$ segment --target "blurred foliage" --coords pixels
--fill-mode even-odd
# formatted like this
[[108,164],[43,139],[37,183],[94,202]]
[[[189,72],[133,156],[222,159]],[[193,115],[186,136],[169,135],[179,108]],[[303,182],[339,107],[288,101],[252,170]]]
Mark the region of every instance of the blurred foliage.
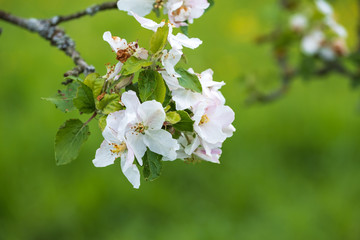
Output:
[[[358,92],[351,90],[345,79],[335,74],[322,81],[307,82],[296,80],[290,94],[273,104],[248,108],[243,105],[245,97],[244,84],[238,77],[253,73],[265,76],[264,85],[270,86],[277,82],[277,69],[268,46],[257,46],[252,42],[256,36],[271,29],[281,16],[277,1],[218,0],[212,9],[189,28],[189,35],[202,39],[205,43],[197,50],[185,50],[189,63],[198,73],[210,67],[215,71],[215,80],[227,82],[223,92],[229,104],[236,112],[235,126],[237,131],[232,139],[225,142],[221,166],[209,163],[187,164],[181,162],[165,163],[162,178],[153,182],[142,181],[141,190],[133,190],[121,172],[119,161],[113,166],[101,169],[95,168],[91,162],[102,139],[98,126],[90,124],[92,132],[78,159],[68,166],[55,167],[53,139],[59,125],[76,113],[63,114],[41,98],[50,95],[61,87],[62,74],[73,67],[71,60],[37,36],[9,24],[0,22],[3,31],[0,37],[0,76],[2,85],[0,89],[0,130],[1,134],[0,155],[0,239],[240,239],[355,239],[360,239],[360,160],[360,117],[357,110]],[[115,61],[107,43],[102,40],[102,33],[108,30],[130,41],[139,40],[140,45],[147,45],[152,32],[140,28],[134,19],[122,12],[114,10],[64,24],[67,31],[74,39],[84,58],[95,66],[100,73],[105,73],[105,63]],[[20,16],[41,18],[70,13],[100,1],[85,1],[3,0],[0,7]],[[339,20],[350,31],[350,47],[355,45],[356,0],[334,1]]]

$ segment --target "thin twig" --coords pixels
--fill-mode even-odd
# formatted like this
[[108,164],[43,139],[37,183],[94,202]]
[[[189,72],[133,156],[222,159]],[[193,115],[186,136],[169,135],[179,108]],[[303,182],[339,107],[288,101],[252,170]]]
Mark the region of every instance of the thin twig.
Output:
[[[13,15],[2,10],[0,10],[0,19],[7,22],[20,27],[29,31],[37,33],[43,38],[50,42],[54,46],[63,52],[72,59],[76,66],[71,70],[67,71],[63,76],[71,76],[69,75],[77,76],[82,73],[86,75],[90,73],[95,72],[95,68],[87,63],[81,56],[79,52],[75,49],[75,43],[65,32],[65,31],[57,26],[60,23],[76,19],[88,15],[92,16],[93,15],[100,11],[114,9],[116,8],[116,2],[107,2],[102,4],[96,5],[89,7],[84,10],[70,15],[64,16],[56,16],[49,19],[23,18]],[[1,28],[0,33],[1,35]]]
[[52,24],[53,25],[57,25],[64,22],[80,18],[84,16],[92,16],[101,11],[115,9],[117,9],[117,2],[107,2],[100,4],[91,6],[82,11],[68,15],[62,16],[56,16],[50,19]]

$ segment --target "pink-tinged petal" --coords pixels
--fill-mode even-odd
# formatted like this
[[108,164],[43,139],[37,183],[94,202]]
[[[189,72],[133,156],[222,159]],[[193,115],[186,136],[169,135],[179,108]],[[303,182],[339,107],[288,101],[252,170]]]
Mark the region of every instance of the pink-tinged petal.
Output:
[[137,134],[131,131],[130,131],[126,133],[126,139],[125,141],[128,148],[129,149],[134,153],[137,160],[140,165],[142,166],[143,163],[142,158],[144,155],[146,151],[146,146],[144,143],[144,135],[142,134]]
[[121,157],[121,167],[123,172],[125,176],[133,186],[134,188],[138,189],[140,185],[140,173],[136,165],[134,164],[132,164],[134,160],[134,154],[130,152],[131,153],[128,153],[126,157],[124,153]]
[[140,102],[135,92],[131,90],[130,91],[124,92],[121,97],[121,100],[122,102],[125,106],[127,111],[130,112],[136,113],[139,106],[140,106]]
[[162,106],[158,101],[153,100],[151,101],[147,101],[141,104],[139,107],[137,112],[144,125],[150,129],[161,129],[165,120],[165,114],[164,110]]
[[131,16],[132,14],[136,20],[140,23],[142,27],[152,31],[156,32],[158,28],[164,26],[165,24],[165,22],[161,22],[160,24],[157,23],[152,20],[145,18],[142,17],[133,12],[130,12]]
[[113,50],[114,51],[116,52],[121,49],[126,49],[127,47],[127,41],[125,39],[121,39],[121,38],[115,36],[113,37],[110,31],[108,31],[103,34],[103,40],[104,40],[109,43],[109,44]]
[[144,16],[148,14],[152,11],[155,0],[119,0],[117,3],[118,9],[121,10],[128,12],[134,12],[138,15],[140,16]]
[[203,9],[207,9],[210,5],[208,1],[206,0],[185,0],[185,4],[192,7],[192,8]]
[[208,118],[212,119],[222,126],[227,126],[231,124],[234,120],[235,118],[235,114],[233,110],[228,106],[221,106],[221,105],[216,107],[215,111],[209,114]]
[[210,121],[200,126],[196,125],[195,124],[194,129],[198,134],[201,138],[210,143],[213,144],[220,142],[222,142],[226,139],[226,135],[222,130],[222,126],[218,124],[210,119]]
[[214,163],[220,163],[219,160],[220,157],[222,152],[221,149],[212,149],[211,152],[210,156],[207,154],[206,153],[204,149],[200,148],[193,154],[195,155],[206,161],[208,161]]
[[177,156],[176,152],[179,148],[179,145],[175,139],[173,139],[171,134],[164,130],[161,129],[157,130],[146,130],[145,133],[144,138],[144,142],[152,152],[154,152],[166,157],[170,160],[175,160]]
[[95,157],[96,158],[92,161],[95,167],[105,167],[110,165],[113,164],[116,158],[121,157],[117,154],[115,154],[110,150],[113,150],[113,145],[105,140],[104,140],[101,145],[99,149],[97,149]]

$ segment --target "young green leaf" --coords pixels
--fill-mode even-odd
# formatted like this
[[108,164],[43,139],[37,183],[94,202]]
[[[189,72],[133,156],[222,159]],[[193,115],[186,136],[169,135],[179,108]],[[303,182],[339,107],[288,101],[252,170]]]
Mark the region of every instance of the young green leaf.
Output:
[[182,68],[177,68],[176,71],[177,73],[181,75],[181,76],[178,81],[181,86],[187,89],[188,89],[201,93],[202,91],[202,87],[198,77],[194,74],[193,74]]
[[152,70],[145,70],[139,73],[138,86],[140,98],[142,102],[144,102],[150,100],[155,100],[161,103],[163,103],[165,99],[166,91],[166,86],[162,77],[161,74],[156,71]]
[[82,113],[91,113],[95,111],[96,110],[95,105],[95,103],[92,90],[86,85],[84,83],[80,82],[79,81],[80,85],[77,92],[76,98],[73,99],[74,106]]
[[53,97],[47,98],[41,98],[44,100],[49,101],[55,104],[56,108],[65,113],[69,112],[75,109],[73,102],[73,100],[76,96],[77,90],[80,84],[76,81],[74,81],[69,84],[68,84],[66,89],[64,90],[59,90]]
[[93,73],[91,74],[90,74],[85,78],[84,83],[86,85],[93,91],[93,95],[95,99],[96,98],[101,94],[102,90],[105,80],[105,79],[101,77],[98,73]]
[[120,103],[120,98],[119,94],[114,93],[112,94],[105,94],[103,98],[99,101],[96,102],[96,108],[102,111],[103,114],[107,114],[106,115],[111,113],[122,109],[122,107]]
[[188,26],[180,26],[180,28],[181,32],[187,36],[188,36]]
[[150,52],[154,54],[163,50],[167,42],[168,32],[169,34],[169,28],[167,24],[166,23],[163,27],[159,27],[155,33],[153,35],[150,41]]
[[82,145],[87,140],[89,135],[90,135],[89,128],[86,124],[86,126],[78,119],[70,119],[65,122],[59,129],[56,135],[55,144],[55,157],[57,165],[64,165],[69,163],[77,158]]
[[148,67],[152,65],[153,63],[154,62],[139,59],[133,56],[132,56],[125,62],[122,68],[121,73],[123,75],[129,75],[137,72],[143,68],[144,67]]
[[172,123],[170,124],[175,124],[181,121],[181,117],[180,114],[174,111],[170,111],[172,112],[167,112],[166,115],[166,121]]
[[145,180],[148,181],[152,181],[156,179],[160,176],[162,168],[162,164],[161,159],[162,161],[162,156],[153,152],[148,149],[143,158],[144,166],[143,172]]
[[190,118],[189,114],[185,111],[178,111],[176,112],[180,115],[181,119],[178,123],[174,124],[173,126],[176,130],[183,131],[187,131],[191,132],[193,131],[193,127],[194,121]]

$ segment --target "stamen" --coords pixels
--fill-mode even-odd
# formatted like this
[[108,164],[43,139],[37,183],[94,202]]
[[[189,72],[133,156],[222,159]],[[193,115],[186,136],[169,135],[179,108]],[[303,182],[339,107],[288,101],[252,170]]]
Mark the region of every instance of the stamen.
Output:
[[120,154],[123,153],[127,148],[127,147],[125,143],[126,142],[122,142],[120,145],[112,143],[111,146],[112,144],[114,148],[111,150],[110,151],[114,154],[122,155]]
[[201,119],[199,123],[199,125],[202,125],[209,122],[210,120],[206,114],[204,114],[201,118]]

